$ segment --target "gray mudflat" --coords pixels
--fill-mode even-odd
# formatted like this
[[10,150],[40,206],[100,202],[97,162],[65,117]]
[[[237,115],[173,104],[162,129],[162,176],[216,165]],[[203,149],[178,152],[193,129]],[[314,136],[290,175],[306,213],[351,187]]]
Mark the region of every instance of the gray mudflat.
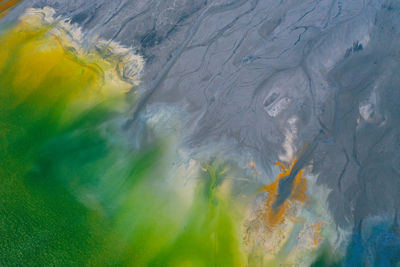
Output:
[[27,7],[52,6],[59,14],[71,17],[73,23],[81,25],[87,35],[96,35],[117,41],[127,46],[137,47],[137,51],[144,56],[146,63],[141,89],[142,99],[132,115],[132,125],[151,103],[164,103],[179,106],[189,115],[184,127],[185,145],[194,148],[222,140],[229,143],[236,151],[249,151],[266,172],[279,156],[286,153],[283,145],[288,132],[294,136],[292,144],[294,151],[301,151],[307,141],[312,151],[299,161],[298,169],[313,162],[313,171],[319,174],[318,183],[330,187],[329,206],[338,226],[357,225],[365,216],[384,213],[394,217],[400,206],[400,49],[400,5],[398,1],[371,0],[331,1],[222,0],[154,1],[149,0],[129,1],[93,1],[79,0],[73,1],[27,0],[14,9],[5,20],[13,20]]

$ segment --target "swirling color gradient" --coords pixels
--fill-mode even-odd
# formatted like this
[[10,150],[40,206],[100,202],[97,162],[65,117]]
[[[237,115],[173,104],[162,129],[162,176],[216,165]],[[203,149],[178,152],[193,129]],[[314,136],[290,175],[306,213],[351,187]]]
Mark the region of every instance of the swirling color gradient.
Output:
[[[273,168],[276,178],[264,178],[269,181],[260,186],[254,182],[262,176],[253,162],[241,165],[220,154],[199,158],[191,157],[191,153],[179,146],[179,125],[171,131],[163,131],[173,123],[165,118],[174,117],[174,112],[161,108],[151,111],[145,119],[148,131],[153,133],[152,141],[137,148],[134,141],[138,133],[124,127],[139,93],[140,74],[144,61],[130,49],[106,40],[85,38],[77,26],[71,26],[66,18],[54,17],[54,9],[28,9],[17,23],[3,30],[0,36],[0,161],[1,228],[0,264],[8,266],[27,264],[31,266],[289,266],[330,266],[346,264],[351,267],[355,257],[367,257],[366,250],[384,237],[386,242],[398,243],[388,226],[382,223],[379,229],[371,228],[369,239],[350,235],[350,231],[338,230],[331,220],[326,204],[326,189],[315,184],[315,179],[306,168],[299,171],[293,181],[289,197],[277,206],[279,183],[290,174],[294,162],[279,163]],[[6,11],[8,7],[5,3],[0,6],[0,12]],[[398,252],[397,246],[392,246],[393,255]]]

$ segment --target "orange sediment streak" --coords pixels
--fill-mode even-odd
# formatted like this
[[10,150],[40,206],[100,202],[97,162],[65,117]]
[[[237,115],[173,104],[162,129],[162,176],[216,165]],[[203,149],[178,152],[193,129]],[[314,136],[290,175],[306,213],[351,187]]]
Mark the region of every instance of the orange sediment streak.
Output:
[[256,167],[255,163],[251,160],[250,162],[250,166],[255,169],[256,169]]
[[304,203],[308,198],[306,194],[307,184],[305,179],[302,174],[302,170],[299,171],[294,180],[293,185],[291,189],[291,193],[288,199],[286,199],[284,203],[278,207],[273,207],[273,205],[277,199],[278,195],[279,184],[280,180],[285,178],[290,175],[291,170],[296,162],[296,160],[289,166],[288,166],[280,162],[276,162],[276,165],[280,167],[281,172],[273,183],[267,185],[260,188],[259,192],[267,192],[268,196],[265,202],[264,207],[263,219],[266,225],[270,229],[278,225],[283,223],[286,219],[290,219],[289,213],[291,206],[297,202]]
[[5,16],[10,9],[22,1],[23,0],[0,0],[0,18]]
[[322,228],[326,223],[325,222],[321,222],[319,223],[313,223],[312,226],[314,229],[313,240],[314,246],[318,246],[321,239],[322,241],[323,239],[323,238],[321,234]]
[[251,159],[250,163],[246,164],[245,168],[249,168],[254,174],[258,176],[259,174],[260,176],[260,172],[257,170],[256,165]]

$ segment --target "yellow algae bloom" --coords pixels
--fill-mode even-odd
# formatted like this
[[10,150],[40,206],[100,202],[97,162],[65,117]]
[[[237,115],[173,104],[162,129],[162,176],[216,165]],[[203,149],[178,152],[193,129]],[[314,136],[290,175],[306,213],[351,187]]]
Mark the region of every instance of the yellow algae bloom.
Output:
[[68,20],[54,17],[55,10],[47,7],[41,9],[29,9],[20,19],[16,26],[4,33],[0,38],[0,73],[7,77],[12,77],[8,84],[12,86],[12,98],[9,103],[10,108],[14,108],[29,98],[40,102],[38,109],[45,108],[55,102],[60,108],[60,116],[64,122],[73,120],[77,115],[98,105],[112,102],[113,107],[119,109],[123,108],[123,97],[131,88],[138,85],[141,70],[143,66],[143,61],[141,57],[133,54],[130,49],[121,47],[115,43],[101,40],[85,40],[79,28],[69,24]]
[[0,246],[0,255],[7,255],[7,259],[0,259],[0,265],[13,266],[27,265],[42,266],[98,266],[115,264],[124,243],[108,220],[114,210],[109,207],[118,202],[114,192],[118,192],[121,181],[139,179],[141,170],[149,168],[142,159],[158,153],[132,154],[127,138],[119,136],[119,128],[114,125],[106,126],[120,120],[127,108],[126,92],[138,85],[143,62],[141,57],[133,54],[131,50],[110,42],[86,39],[80,30],[65,19],[54,17],[55,11],[50,8],[30,9],[13,25],[0,34],[0,192],[4,217],[0,225],[4,233],[1,238],[8,245]]

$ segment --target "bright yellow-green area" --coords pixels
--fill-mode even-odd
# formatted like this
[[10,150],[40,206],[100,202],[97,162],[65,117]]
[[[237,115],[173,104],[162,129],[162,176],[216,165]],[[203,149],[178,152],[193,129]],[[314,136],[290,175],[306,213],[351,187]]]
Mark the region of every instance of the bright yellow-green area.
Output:
[[[167,152],[172,145],[157,141],[139,151],[134,149],[128,133],[122,132],[123,118],[128,114],[125,94],[132,86],[119,77],[115,60],[108,60],[103,53],[92,46],[78,48],[79,43],[73,43],[57,23],[40,24],[37,18],[28,22],[23,20],[0,36],[0,233],[0,266],[232,266],[245,266],[240,229],[243,211],[232,197],[231,183],[226,178],[225,168],[221,164],[211,163],[193,177],[180,173],[175,180],[166,175],[172,166],[172,160]],[[191,186],[180,183],[191,179]]]
[[[22,21],[20,23],[0,36],[0,192],[2,200],[0,222],[2,236],[1,240],[0,265],[4,266],[29,265],[71,265],[91,264],[96,265],[114,259],[112,248],[116,247],[117,236],[108,233],[112,231],[110,224],[104,220],[98,211],[87,209],[70,191],[75,183],[82,183],[84,176],[90,178],[94,176],[84,174],[88,169],[92,161],[106,160],[107,141],[97,133],[101,122],[107,120],[112,111],[121,109],[124,104],[122,94],[130,88],[123,80],[113,81],[114,68],[99,56],[79,54],[62,46],[60,37],[53,33],[53,25],[30,24]],[[107,72],[111,78],[105,78]]]
[[[196,183],[192,201],[179,196],[180,192],[165,188],[169,186],[152,176],[135,186],[129,194],[116,218],[116,223],[115,227],[126,234],[128,246],[125,251],[123,265],[132,266],[245,266],[244,256],[240,244],[240,223],[241,214],[232,207],[234,203],[228,196],[224,195],[223,185],[213,184],[213,180],[219,180],[218,183],[224,180],[224,176],[213,173],[214,167],[209,166],[209,170],[201,172]],[[187,200],[191,203],[183,203]],[[189,208],[184,208],[185,204]]]
[[[60,119],[67,121],[71,120],[83,112],[99,104],[105,104],[106,99],[109,105],[112,99],[113,108],[122,105],[121,97],[131,88],[130,84],[120,79],[117,74],[115,65],[102,58],[94,48],[79,54],[74,47],[64,47],[62,41],[65,37],[55,34],[53,26],[34,27],[29,23],[22,21],[13,29],[1,36],[0,65],[0,71],[8,87],[12,86],[12,99],[8,103],[11,109],[24,102],[33,100],[41,103],[36,107],[38,112],[42,112],[48,107],[57,103]],[[10,94],[3,97],[11,97]]]

